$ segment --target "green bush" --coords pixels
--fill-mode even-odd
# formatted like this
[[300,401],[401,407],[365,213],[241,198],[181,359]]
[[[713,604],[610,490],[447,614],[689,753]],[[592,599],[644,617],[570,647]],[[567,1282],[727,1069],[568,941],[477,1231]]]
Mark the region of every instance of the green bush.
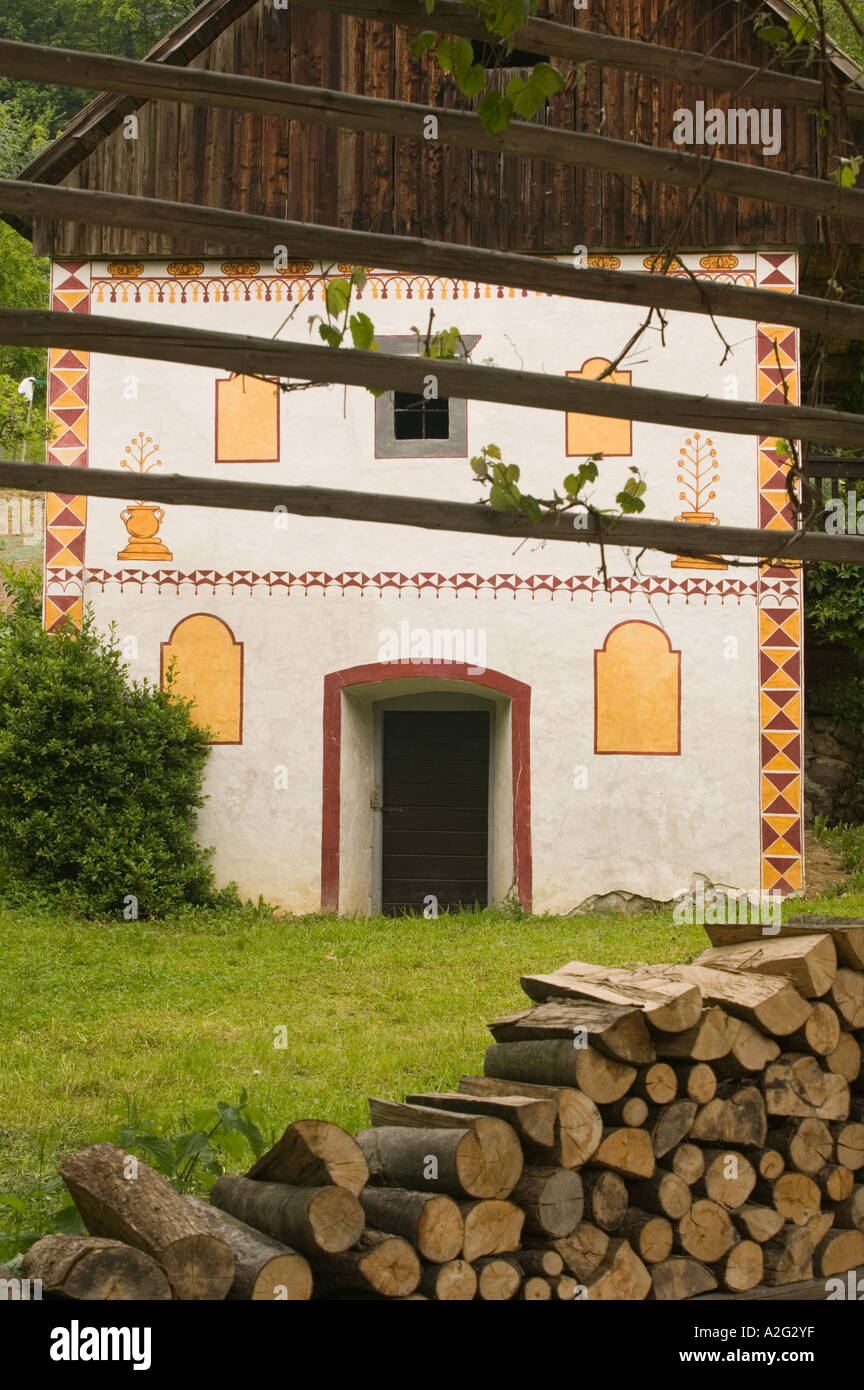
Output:
[[0,577],[10,607],[0,615],[0,860],[6,892],[51,890],[84,913],[158,916],[185,903],[205,904],[216,901],[208,855],[194,840],[196,808],[202,805],[203,773],[209,750],[205,733],[191,720],[189,703],[146,682],[128,682],[126,668],[112,640],[101,635],[88,615],[80,632],[70,625],[50,636],[40,626],[37,580],[31,572],[5,569]]

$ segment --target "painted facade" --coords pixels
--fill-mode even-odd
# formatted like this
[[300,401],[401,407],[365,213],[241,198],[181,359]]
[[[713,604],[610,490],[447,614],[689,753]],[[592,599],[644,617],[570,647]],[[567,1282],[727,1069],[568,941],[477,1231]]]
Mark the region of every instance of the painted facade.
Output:
[[[340,521],[142,504],[135,497],[135,472],[153,471],[477,500],[469,457],[491,441],[522,467],[524,488],[544,496],[589,452],[604,451],[594,502],[609,506],[635,464],[646,480],[649,516],[788,530],[791,520],[778,441],[472,402],[425,414],[420,438],[400,438],[411,401],[335,385],[283,392],[274,384],[205,369],[59,350],[50,353],[49,404],[58,427],[51,462],[128,470],[129,502],[66,495],[47,498],[45,621],[50,629],[92,607],[101,626],[115,621],[133,678],[164,679],[172,660],[177,683],[213,734],[200,839],[215,846],[218,877],[294,910],[374,911],[381,896],[380,727],[387,709],[489,710],[489,896],[497,902],[513,891],[536,910],[569,911],[593,894],[619,889],[667,900],[699,874],[741,890],[801,889],[801,594],[796,571],[756,564],[726,567],[681,557],[608,550],[603,576],[596,548],[559,542],[533,543]],[[433,307],[436,327],[459,326],[475,362],[593,377],[618,355],[643,317],[641,311],[457,281],[374,271],[359,299],[385,349],[410,352]],[[53,308],[309,341],[307,319],[322,308],[321,268],[300,262],[279,273],[255,261],[56,261]],[[669,312],[664,344],[652,328],[617,368],[622,383],[777,403],[798,400],[797,334],[781,326],[720,319],[729,355],[708,318]],[[779,291],[796,289],[794,253],[742,251],[684,256],[694,275]],[[641,271],[649,262],[641,254],[590,258]]]

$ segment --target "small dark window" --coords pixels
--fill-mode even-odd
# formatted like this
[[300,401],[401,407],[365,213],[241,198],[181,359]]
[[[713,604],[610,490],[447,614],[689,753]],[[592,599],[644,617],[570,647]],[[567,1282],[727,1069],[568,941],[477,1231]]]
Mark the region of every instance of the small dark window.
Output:
[[514,48],[510,54],[506,54],[501,46],[488,43],[483,40],[472,40],[473,62],[487,69],[499,67],[508,68],[531,68],[540,62],[549,62],[549,57]]
[[396,439],[450,439],[449,399],[438,397],[427,400],[422,395],[405,392],[394,391],[394,435]]

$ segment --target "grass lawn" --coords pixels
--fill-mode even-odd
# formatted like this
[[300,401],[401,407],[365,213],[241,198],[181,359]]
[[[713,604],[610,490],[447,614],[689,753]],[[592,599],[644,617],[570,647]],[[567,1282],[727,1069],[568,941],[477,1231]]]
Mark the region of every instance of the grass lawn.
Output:
[[[178,1134],[195,1111],[237,1099],[242,1088],[267,1141],[294,1118],[325,1117],[354,1130],[367,1122],[367,1095],[401,1099],[407,1091],[454,1087],[461,1072],[479,1072],[488,1038],[484,1020],[523,1006],[519,973],[550,970],[573,958],[619,965],[691,959],[709,944],[700,926],[676,926],[670,915],[513,918],[495,910],[433,919],[281,918],[249,908],[226,913],[194,912],[161,923],[86,922],[38,908],[0,908],[0,1194],[37,1192],[62,1154],[118,1131],[132,1101],[161,1134]],[[807,904],[809,910],[864,916],[864,894],[835,894]],[[0,1195],[0,1260],[14,1251],[11,1239]],[[50,1214],[67,1200],[60,1189],[36,1226],[50,1227]],[[248,1167],[249,1153],[225,1166]]]

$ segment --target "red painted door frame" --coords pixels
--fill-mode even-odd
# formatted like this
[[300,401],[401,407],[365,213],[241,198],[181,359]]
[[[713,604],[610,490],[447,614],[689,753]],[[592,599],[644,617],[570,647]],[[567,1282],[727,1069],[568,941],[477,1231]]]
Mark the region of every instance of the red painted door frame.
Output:
[[532,902],[531,804],[530,781],[530,686],[489,668],[479,676],[465,663],[433,661],[416,664],[396,661],[357,666],[328,674],[324,679],[321,904],[322,912],[337,913],[339,909],[341,790],[341,761],[342,693],[345,688],[415,678],[464,682],[503,694],[511,700],[511,742],[513,817],[513,869],[517,894],[522,907],[530,911]]

